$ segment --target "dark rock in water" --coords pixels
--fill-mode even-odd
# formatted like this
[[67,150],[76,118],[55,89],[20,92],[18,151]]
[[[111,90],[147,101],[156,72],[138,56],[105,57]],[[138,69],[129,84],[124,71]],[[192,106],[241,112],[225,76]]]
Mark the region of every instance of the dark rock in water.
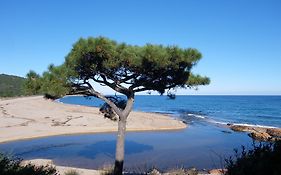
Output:
[[224,133],[229,134],[233,133],[231,131],[223,130],[222,131]]
[[281,129],[279,128],[268,128],[266,131],[268,134],[274,137],[281,137]]
[[185,124],[188,124],[188,122],[184,120],[181,121]]
[[169,99],[175,99],[176,97],[176,95],[171,93],[168,93],[167,96]]
[[254,139],[260,141],[269,141],[271,139],[271,135],[267,134],[269,133],[263,132],[257,132],[255,131],[248,134],[248,135]]

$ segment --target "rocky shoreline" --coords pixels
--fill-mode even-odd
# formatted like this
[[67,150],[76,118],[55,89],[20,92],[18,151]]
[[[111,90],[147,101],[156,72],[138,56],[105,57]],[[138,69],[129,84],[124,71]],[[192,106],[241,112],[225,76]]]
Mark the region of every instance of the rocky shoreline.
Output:
[[162,173],[156,169],[155,169],[145,174],[152,175],[223,175],[228,170],[224,169],[219,169],[203,170],[198,170],[195,168],[183,169],[185,168],[178,168],[180,169],[169,170],[168,172],[164,172]]
[[272,142],[281,140],[281,128],[266,127],[250,126],[241,125],[235,124],[227,124],[228,127],[232,130],[238,132],[247,132],[249,136],[255,140],[260,141],[266,142],[267,141]]

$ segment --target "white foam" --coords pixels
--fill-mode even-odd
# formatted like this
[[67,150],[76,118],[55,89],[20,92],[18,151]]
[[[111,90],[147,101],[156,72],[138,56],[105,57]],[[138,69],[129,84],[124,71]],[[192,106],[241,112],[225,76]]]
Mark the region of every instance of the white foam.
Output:
[[223,121],[219,121],[209,118],[208,117],[196,114],[188,113],[190,114],[186,114],[189,116],[202,119],[205,119],[205,121],[211,123],[221,125],[229,125],[227,124],[235,125],[244,126],[253,127],[268,128],[279,128],[277,127],[265,125],[252,124],[244,123],[234,123]]
[[238,123],[230,123],[233,125],[244,126],[253,127],[268,128],[277,128],[277,127],[265,125],[252,124]]
[[206,119],[206,117],[201,115],[193,114],[187,114],[188,116],[192,116],[197,118]]

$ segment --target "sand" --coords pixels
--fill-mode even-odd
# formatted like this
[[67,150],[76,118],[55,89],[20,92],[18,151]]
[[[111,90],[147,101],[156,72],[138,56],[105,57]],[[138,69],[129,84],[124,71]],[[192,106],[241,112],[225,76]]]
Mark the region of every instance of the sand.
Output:
[[23,165],[30,164],[28,163],[38,166],[51,166],[56,168],[58,174],[62,175],[68,172],[74,171],[78,173],[80,174],[78,175],[97,175],[104,174],[101,172],[103,172],[102,170],[98,170],[86,169],[70,167],[60,166],[55,165],[52,160],[48,159],[33,159],[31,160],[27,160],[22,162],[21,164]]
[[[10,99],[0,99],[0,143],[17,140],[60,135],[93,133],[110,132],[117,132],[117,122],[112,121],[103,117],[98,108],[75,105],[64,104],[54,101],[45,99],[41,96],[34,96],[30,97],[25,97]],[[175,119],[169,116],[153,113],[136,112],[132,111],[129,116],[127,123],[127,131],[151,131],[155,130],[159,131],[164,130],[174,130],[186,128],[186,125],[181,121]]]

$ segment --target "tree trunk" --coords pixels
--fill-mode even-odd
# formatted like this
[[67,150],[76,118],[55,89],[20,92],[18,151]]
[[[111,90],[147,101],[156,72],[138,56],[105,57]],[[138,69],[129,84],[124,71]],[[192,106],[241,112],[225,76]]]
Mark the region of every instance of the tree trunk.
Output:
[[114,169],[114,175],[122,175],[124,160],[125,141],[126,123],[126,118],[124,117],[120,117],[120,120],[118,122],[118,131],[117,135],[116,152],[116,157]]
[[117,137],[116,150],[116,155],[114,170],[114,175],[122,175],[123,169],[124,160],[125,144],[125,139],[126,125],[126,121],[128,116],[132,109],[134,102],[134,95],[132,92],[128,98],[126,108],[122,111],[122,115],[120,116],[119,114],[118,129]]

